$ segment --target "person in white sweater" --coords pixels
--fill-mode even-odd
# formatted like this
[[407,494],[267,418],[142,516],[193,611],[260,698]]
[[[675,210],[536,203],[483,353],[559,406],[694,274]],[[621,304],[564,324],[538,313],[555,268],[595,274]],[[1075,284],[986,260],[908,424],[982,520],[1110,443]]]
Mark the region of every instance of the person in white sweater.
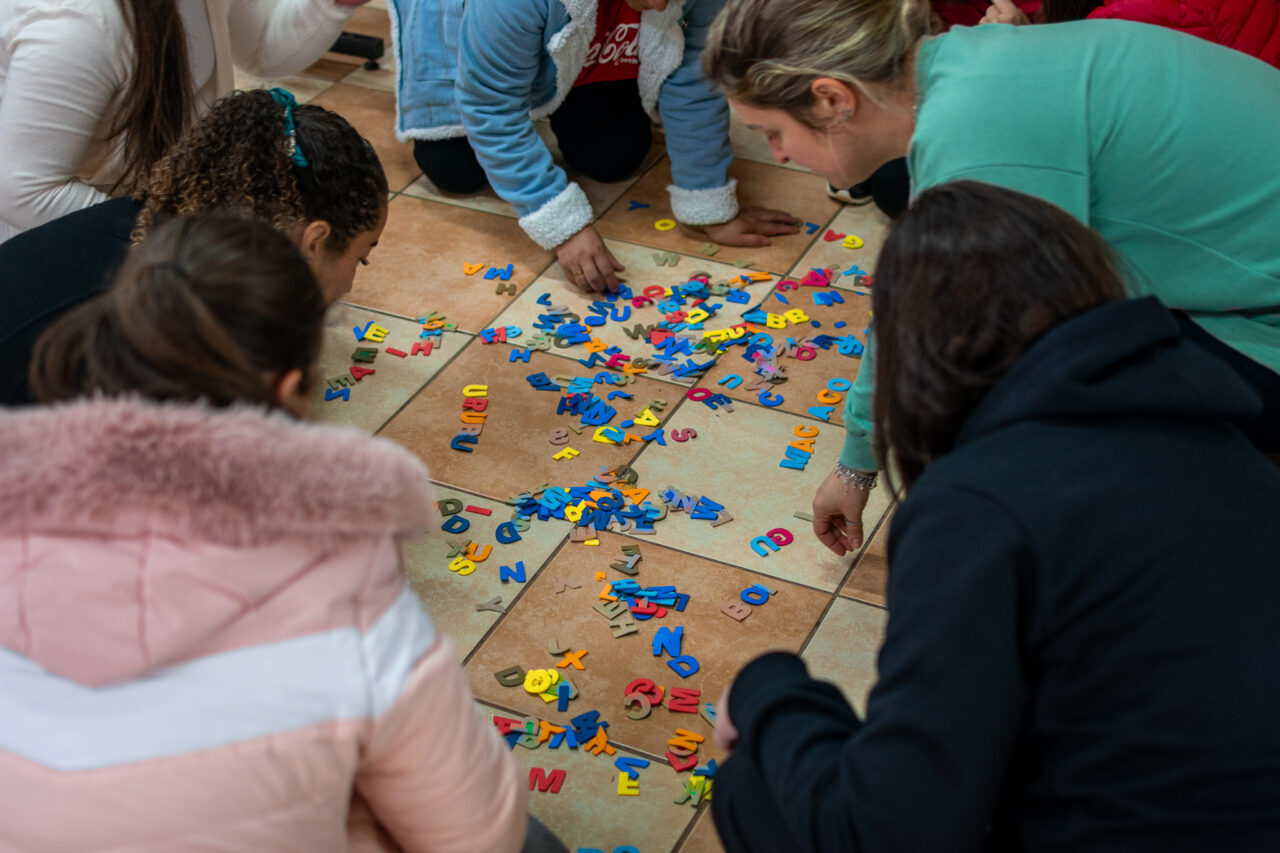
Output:
[[15,234],[128,191],[177,138],[188,122],[233,87],[232,63],[260,77],[273,77],[296,72],[313,63],[333,44],[355,7],[365,0],[0,0],[0,243]]

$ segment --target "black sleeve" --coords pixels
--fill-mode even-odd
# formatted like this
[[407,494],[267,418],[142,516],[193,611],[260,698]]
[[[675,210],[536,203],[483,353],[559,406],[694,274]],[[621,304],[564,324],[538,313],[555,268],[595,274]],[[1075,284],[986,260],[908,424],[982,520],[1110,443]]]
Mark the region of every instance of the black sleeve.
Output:
[[107,289],[127,254],[134,222],[141,204],[124,196],[94,205],[17,235],[0,245],[0,316],[0,405],[20,405],[34,402],[26,382],[32,349],[40,334],[57,319],[86,300]]
[[797,848],[814,851],[956,851],[977,849],[992,815],[1025,706],[1028,691],[1020,642],[1020,575],[1027,573],[1031,558],[1026,536],[1008,513],[984,497],[952,491],[913,494],[898,513],[891,536],[889,618],[879,660],[880,680],[870,695],[866,721],[862,724],[837,687],[811,679],[799,657],[774,652],[749,664],[734,682],[729,695],[729,712],[739,732],[738,748],[760,772],[764,790],[736,790],[717,781],[714,797],[766,797],[784,818]]

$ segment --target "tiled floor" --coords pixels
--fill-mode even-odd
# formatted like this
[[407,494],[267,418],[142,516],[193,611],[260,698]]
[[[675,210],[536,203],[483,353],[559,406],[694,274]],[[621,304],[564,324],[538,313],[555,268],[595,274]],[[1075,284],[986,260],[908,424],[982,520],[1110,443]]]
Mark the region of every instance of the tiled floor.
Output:
[[[552,253],[537,248],[518,228],[511,207],[490,193],[468,198],[445,197],[427,182],[393,132],[395,66],[389,52],[380,71],[363,71],[356,60],[330,55],[304,73],[279,81],[304,99],[341,112],[374,143],[384,163],[392,191],[386,233],[351,293],[331,314],[323,359],[323,377],[347,376],[358,344],[353,330],[374,322],[388,331],[369,373],[350,385],[348,401],[317,389],[313,417],[378,433],[417,452],[431,470],[454,533],[439,531],[405,548],[409,580],[438,626],[452,637],[485,714],[560,722],[597,709],[616,756],[560,748],[514,749],[523,766],[566,771],[559,793],[533,791],[533,810],[575,850],[632,846],[644,853],[713,853],[720,850],[707,804],[678,804],[690,773],[676,773],[665,756],[678,727],[704,736],[697,763],[717,757],[706,718],[657,706],[644,719],[629,719],[622,699],[628,682],[644,677],[663,687],[700,690],[699,703],[716,702],[740,666],[767,649],[796,649],[818,676],[835,680],[860,709],[875,675],[875,656],[883,630],[888,497],[878,489],[867,515],[870,544],[859,555],[838,559],[821,547],[800,517],[841,447],[842,381],[854,379],[860,363],[856,355],[804,344],[817,335],[862,337],[870,316],[867,280],[886,225],[874,208],[841,207],[824,196],[821,177],[773,164],[763,140],[734,125],[735,175],[742,204],[782,208],[805,220],[801,233],[756,250],[722,248],[711,257],[697,234],[654,230],[653,221],[668,216],[669,165],[659,140],[640,174],[619,184],[586,184],[604,234],[634,292],[682,283],[701,271],[713,282],[735,279],[747,262],[774,275],[746,286],[747,304],[711,298],[722,306],[706,328],[728,329],[753,307],[781,317],[800,309],[782,329],[756,324],[780,344],[793,337],[798,348],[776,361],[785,381],[747,390],[759,378],[735,346],[698,378],[659,374],[655,362],[633,380],[620,370],[579,363],[590,357],[582,344],[537,340],[539,318],[555,305],[586,319],[594,300],[568,287]],[[603,469],[626,465],[656,507],[667,487],[721,503],[731,520],[717,524],[670,509],[651,534],[598,532],[596,545],[580,541],[569,521],[533,519],[525,530],[514,529],[509,499],[523,491],[584,484]],[[636,631],[614,639],[604,608],[607,584],[625,577],[610,567],[626,544],[640,548],[637,581],[643,586],[671,585],[689,597],[685,608],[636,622]],[[557,409],[564,392],[536,389],[526,377],[540,373],[555,379],[619,377],[591,390],[618,410],[611,426],[639,417],[656,400],[658,426],[630,425],[631,442],[595,441],[596,429]],[[494,674],[510,667],[555,669],[550,641],[582,654],[582,669],[564,668],[578,693],[566,714],[519,687],[503,687]],[[590,334],[633,359],[655,355],[642,329],[664,319],[657,305],[617,301]],[[464,411],[465,387],[487,385],[484,427],[468,454],[450,448]],[[683,627],[681,653],[697,659],[699,669],[685,676],[651,651],[655,633],[662,628]],[[775,593],[741,622],[721,610],[756,583]],[[619,796],[615,758],[647,758],[635,796]],[[823,265],[848,273],[832,289],[778,285]],[[349,29],[387,37],[387,15],[380,2],[360,10]],[[814,431],[811,460],[803,471],[779,467],[789,444]],[[424,342],[420,319],[434,311],[457,327]],[[774,552],[751,540],[780,528],[794,538]],[[733,410],[688,398],[725,393]],[[480,331],[503,327],[511,341],[486,343]],[[816,304],[818,290],[836,291],[843,302]],[[548,347],[524,360],[513,343]],[[509,283],[484,275],[511,264]],[[844,234],[861,238],[862,248],[845,248]],[[664,442],[640,440],[661,428]],[[567,446],[580,455],[555,460]],[[468,276],[463,264],[485,264]],[[476,559],[464,563],[468,542]]]

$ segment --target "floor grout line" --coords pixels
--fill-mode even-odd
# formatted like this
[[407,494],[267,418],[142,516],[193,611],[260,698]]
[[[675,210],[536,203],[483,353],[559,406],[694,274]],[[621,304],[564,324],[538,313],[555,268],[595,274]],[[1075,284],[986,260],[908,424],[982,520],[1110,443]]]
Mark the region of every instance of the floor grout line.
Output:
[[[796,654],[802,657],[838,599],[845,598],[840,592],[864,558],[871,542],[889,517],[890,513],[886,511],[885,515],[879,521],[870,535],[865,538],[860,552],[855,560],[851,564],[817,621],[802,643]],[[877,609],[887,611],[887,607],[858,599],[845,599]]]
[[400,413],[404,411],[429,385],[447,369],[452,362],[456,359],[474,342],[475,336],[468,333],[458,333],[473,338],[461,346],[456,352],[449,356],[434,374],[427,378],[421,386],[414,392],[393,412],[382,423],[373,433],[373,435],[380,435]]
[[471,650],[463,659],[463,667],[467,666],[488,639],[504,621],[506,617],[516,606],[527,590],[544,572],[568,543],[568,534],[565,535],[542,564],[525,583],[521,584],[519,590],[510,603],[499,615],[474,645]]
[[697,825],[701,819],[711,819],[702,817],[710,812],[710,799],[706,799],[699,803],[694,812],[693,817],[689,822],[671,849],[671,853],[676,853],[682,849],[684,845],[695,830]]
[[[774,588],[782,583],[797,591],[811,591],[825,597],[825,602],[816,595],[811,600],[811,605],[822,604],[821,612],[817,614],[798,647],[797,653],[803,655],[811,648],[818,632],[826,622],[838,599],[845,598],[876,609],[886,610],[886,606],[841,594],[842,591],[868,559],[869,545],[890,525],[894,507],[892,503],[880,516],[864,545],[856,554],[851,556],[837,583],[829,590],[811,583],[798,581],[772,575],[760,570],[736,564],[728,560],[709,557],[687,544],[694,538],[692,529],[685,531],[679,521],[660,533],[671,538],[673,543],[659,542],[653,537],[613,531],[620,538],[614,541],[633,543],[642,547],[647,546],[669,552],[665,560],[690,558],[709,563],[708,568],[719,567],[733,574],[735,582],[741,572],[741,579],[748,582],[756,581]],[[539,540],[539,550],[549,545],[548,552],[531,573],[527,582],[514,585],[516,589],[504,584],[500,590],[505,594],[513,594],[511,600],[471,646],[463,658],[463,665],[467,666],[476,661],[482,648],[501,631],[506,619],[523,601],[530,586],[534,583],[553,583],[557,580],[550,571],[550,566],[562,556],[573,559],[574,553],[566,550],[572,545],[571,534],[573,523],[566,520],[552,519],[555,529],[542,531]],[[653,389],[653,395],[671,399],[667,392],[671,387],[680,391],[671,405],[666,408],[661,421],[661,427],[669,433],[673,425],[678,425],[684,414],[686,406],[699,401],[688,399],[688,389],[695,387],[708,388],[729,393],[720,382],[713,380],[710,375],[721,362],[732,369],[734,362],[729,359],[741,352],[731,347],[725,350],[706,354],[714,359],[714,363],[691,380],[677,381],[669,376],[648,375],[644,377],[660,384]],[[771,268],[766,270],[775,280],[752,306],[725,303],[725,312],[718,316],[727,319],[733,316],[733,309],[751,310],[761,308],[776,292],[777,280],[802,275],[813,265],[805,263],[807,255],[816,257],[829,253],[823,249],[822,239],[828,230],[832,230],[836,221],[845,213],[846,205],[838,205],[835,209],[812,235],[804,235],[806,239],[796,241],[799,249],[785,272],[774,272]],[[434,389],[434,382],[444,373],[466,352],[468,357],[475,356],[469,350],[479,336],[477,331],[457,329],[453,333],[463,336],[452,341],[458,344],[457,350],[433,365],[434,371],[409,393],[408,398],[391,412],[372,433],[376,435],[384,433],[394,421],[416,402],[421,408],[423,396],[429,388],[433,388],[432,394],[440,389]],[[680,826],[679,821],[683,820],[683,825],[669,849],[672,853],[690,848],[690,841],[700,830],[704,834],[698,837],[705,841],[706,831],[714,831],[714,827],[701,827],[702,821],[712,821],[709,802],[705,801],[695,809],[687,809],[688,820],[672,811],[670,819],[662,821],[664,835]],[[655,170],[664,167],[664,160],[669,161],[662,138],[657,138],[654,143],[662,152],[650,163],[637,171],[622,187],[613,200],[606,203],[593,216],[590,222],[598,227],[605,216],[626,210],[620,206],[632,197],[638,184],[647,179],[652,179]],[[665,253],[670,252],[679,256],[684,263],[698,265],[692,268],[697,270],[704,264],[726,265],[738,269],[739,274],[747,270],[690,249],[674,250],[653,246],[638,240],[614,238],[606,238],[607,243],[636,251],[643,262],[647,257],[646,252]],[[678,452],[683,448],[665,447],[663,452],[646,453],[655,442],[641,442],[627,460],[618,464],[615,468],[626,467],[634,469],[647,467],[655,470],[670,468],[672,477],[680,476],[680,467],[672,467],[672,451]],[[527,307],[526,289],[535,287],[541,279],[546,279],[557,262],[553,252],[551,258],[539,268],[527,267],[533,273],[529,282],[503,305],[497,307],[486,328],[503,324],[507,322],[504,318],[509,317],[523,305]],[[743,404],[746,408],[739,411],[747,417],[752,418],[751,409],[773,409],[785,416],[791,416],[797,423],[812,424],[843,429],[841,424],[819,418],[805,412],[802,404],[800,412],[791,412],[781,408],[762,405],[755,395],[745,394],[743,399],[733,399],[734,405]],[[413,195],[409,191],[422,175],[418,173],[403,188],[389,194],[389,202],[402,196],[434,204],[437,208],[464,209],[509,220],[509,216],[462,205],[456,205],[444,200]],[[506,503],[502,497],[485,494],[470,487],[459,486],[444,480],[432,479],[436,485],[460,496],[473,496],[477,499],[494,502],[502,506],[493,514],[502,515],[507,507],[511,507],[513,517],[517,515],[514,507]],[[776,182],[799,180],[799,176],[810,177],[807,173],[798,172],[796,176],[777,177],[772,173],[791,171],[769,161],[737,157],[734,159],[768,168],[769,172],[759,172],[763,186],[776,186]],[[335,81],[324,78],[315,78],[316,84],[324,87],[322,91],[312,95],[310,101],[337,85],[351,86],[364,91],[386,92],[386,90],[369,84],[370,80],[358,81],[351,78],[358,73],[358,67],[341,80]],[[666,766],[666,760],[662,755],[631,745],[625,741],[610,740],[610,744],[625,754],[646,758],[662,766]],[[505,702],[497,702],[475,698],[475,702],[484,710],[524,718],[528,715],[521,711],[506,707]],[[583,354],[580,346],[564,350],[548,349],[546,353],[576,364],[575,368],[564,367],[564,372],[577,373],[576,367],[582,367],[575,355]],[[352,308],[391,318],[401,319],[412,322],[415,318],[384,309],[352,302],[345,302]],[[590,830],[593,812],[584,812],[585,825],[582,816],[571,821],[572,828],[564,837],[578,842],[577,834]],[[598,796],[592,792],[588,797],[592,808],[599,809],[612,808],[615,804],[615,799],[608,790]],[[806,325],[782,330],[769,330],[770,333],[786,335],[792,333],[799,337],[822,333],[831,333],[826,329],[814,329]],[[650,500],[660,505],[660,492],[665,484],[658,484],[650,490]],[[732,425],[733,413],[720,414],[713,412],[713,417],[720,419],[725,425]],[[452,605],[469,611],[470,605],[466,600],[466,595],[461,595]],[[606,391],[616,388],[633,393],[635,388],[604,383],[600,387]],[[851,326],[856,324],[850,319],[858,312],[849,310],[833,315],[849,321]],[[779,394],[784,393],[787,383],[782,383],[778,386],[770,385],[767,389],[770,393]],[[599,365],[596,369],[583,367],[583,372],[596,373],[603,371],[618,373]],[[629,339],[631,344],[643,349],[649,346],[645,341],[638,339]],[[830,356],[832,366],[844,366],[833,351]],[[467,633],[473,635],[483,621],[476,619]],[[780,249],[775,250],[779,257],[780,267],[789,255]],[[478,222],[477,228],[487,229],[492,220],[483,219]],[[700,419],[703,413],[696,406],[687,413]],[[631,814],[627,822],[629,826],[639,826],[641,822]],[[535,518],[530,520],[531,530],[536,536],[540,531],[531,525],[542,523]],[[812,370],[798,372],[796,378],[802,377],[807,381]],[[851,257],[871,257],[865,253],[848,252]],[[841,369],[833,372],[833,375],[848,376],[848,372]],[[796,391],[796,400],[792,404],[803,402],[803,395]],[[528,348],[514,342],[508,342],[510,348]],[[645,402],[636,398],[625,402],[638,404]],[[859,369],[862,365],[860,361],[855,365],[847,365],[853,369]],[[541,713],[551,713],[555,706],[551,705]],[[743,254],[738,257],[747,257],[749,249],[742,249]],[[608,193],[601,195],[601,202],[606,202]],[[790,636],[798,635],[800,631],[792,629]],[[603,297],[586,294],[587,299]],[[847,269],[849,265],[843,264],[837,269]],[[552,477],[562,476],[558,469]],[[675,270],[671,270],[673,279],[677,277]],[[691,452],[698,453],[702,451],[700,447]],[[569,531],[560,531],[561,527],[568,527]],[[766,420],[760,422],[768,425],[772,422]],[[691,526],[697,523],[685,519]],[[553,539],[552,534],[558,534],[559,539]],[[655,323],[662,321],[660,316],[655,319]],[[837,262],[833,260],[828,266],[834,266]],[[642,730],[631,733],[642,735]],[[671,805],[664,805],[667,810],[671,810]],[[839,572],[838,563],[833,569]],[[786,563],[788,570],[793,563]],[[528,609],[534,604],[523,605]],[[522,617],[529,616],[522,610]],[[732,274],[726,272],[726,276],[732,278]],[[554,366],[560,362],[549,362]],[[780,363],[784,356],[779,354]],[[805,198],[798,198],[802,204]],[[744,363],[744,369],[751,369]],[[578,848],[576,843],[570,849]],[[842,259],[843,254],[835,253]],[[380,121],[385,117],[378,115]]]

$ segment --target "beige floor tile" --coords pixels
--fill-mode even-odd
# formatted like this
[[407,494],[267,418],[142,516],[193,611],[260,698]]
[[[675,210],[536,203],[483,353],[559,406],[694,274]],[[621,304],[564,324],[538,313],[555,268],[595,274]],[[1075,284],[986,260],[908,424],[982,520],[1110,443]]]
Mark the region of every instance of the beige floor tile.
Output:
[[[704,235],[678,228],[666,231],[655,230],[654,222],[672,217],[667,188],[671,181],[669,164],[664,161],[653,168],[599,219],[597,226],[603,236],[697,256],[708,241]],[[826,223],[839,206],[825,195],[825,182],[816,176],[779,167],[734,160],[729,175],[739,180],[738,197],[741,207],[769,207],[783,210],[805,221]],[[797,234],[774,238],[770,246],[752,249],[724,247],[716,259],[732,262],[744,259],[756,262],[757,268],[778,273],[788,272],[815,238],[802,230]],[[647,208],[630,210],[631,200],[651,205]]]
[[887,611],[861,602],[837,598],[803,654],[810,671],[815,678],[834,681],[861,716],[865,716],[867,695],[877,679],[876,663],[887,620]]
[[333,83],[339,82],[357,66],[359,60],[340,54],[330,52],[325,54],[302,73],[307,75],[323,79]]
[[[848,274],[836,282],[837,287],[867,291],[866,286],[858,285],[855,268],[873,274],[877,256],[888,232],[888,220],[873,204],[863,206],[844,205],[829,225],[821,229],[812,244],[791,272],[801,276],[811,268],[832,268]],[[827,240],[828,233],[860,237],[864,244],[858,249],[845,249],[843,240]]]
[[[578,183],[586,194],[597,217],[611,206],[663,156],[663,148],[655,143],[641,166],[634,175],[621,181],[606,183],[593,180],[565,165],[557,143],[548,123],[544,121],[537,121],[535,127],[557,163],[565,170],[569,179]],[[423,175],[404,190],[407,195],[514,218],[518,215],[513,207],[488,186],[476,193],[467,195],[458,195],[442,192]]]
[[[570,524],[558,521],[536,522],[527,530],[519,533],[520,539],[506,545],[498,540],[496,533],[499,526],[511,519],[513,508],[497,501],[438,485],[436,492],[437,501],[456,500],[463,504],[464,510],[451,518],[462,518],[469,525],[459,533],[450,533],[440,529],[407,543],[404,549],[406,572],[411,585],[438,629],[453,640],[461,657],[470,654],[501,614],[493,610],[476,610],[477,605],[499,598],[498,607],[510,608],[518,595],[533,578],[569,533]],[[461,543],[474,542],[476,555],[487,555],[483,561],[472,561],[475,567],[465,576],[449,569],[456,557],[451,557],[450,541]],[[525,581],[501,580],[501,566],[508,566],[517,575],[521,561],[524,565]],[[491,510],[489,517],[465,509],[471,506]],[[511,528],[504,528],[504,538],[510,538]],[[459,562],[459,571],[468,571],[468,566]]]
[[[387,425],[382,434],[400,442],[425,460],[437,480],[500,499],[547,482],[564,486],[584,484],[603,468],[627,464],[639,450],[638,444],[618,445],[593,441],[594,427],[584,427],[581,435],[571,430],[569,424],[579,424],[580,417],[556,412],[564,391],[536,390],[527,379],[530,374],[564,375],[568,377],[592,377],[596,372],[546,354],[533,352],[529,363],[508,360],[514,349],[502,343],[484,344],[478,338],[455,359]],[[458,433],[466,385],[486,385],[489,403],[481,435],[470,453],[449,448],[452,440]],[[608,403],[619,411],[612,424],[639,413],[646,401],[662,397],[674,405],[673,386],[642,378],[624,388],[594,384],[593,392],[603,400],[611,390],[634,394],[632,401],[619,397]],[[567,430],[568,445],[551,445],[550,434],[557,429]],[[555,460],[553,456],[568,447],[578,450],[578,457]],[[650,433],[647,427],[637,435]]]
[[[563,769],[564,776],[558,793],[534,789],[529,794],[531,812],[560,837],[570,851],[601,851],[609,853],[618,847],[628,845],[646,853],[671,850],[689,823],[699,812],[689,805],[678,805],[673,801],[683,792],[684,778],[654,764],[639,770],[637,794],[622,796],[617,793],[619,771],[613,762],[621,756],[636,757],[634,753],[620,749],[615,756],[595,755],[561,746],[553,750],[544,745],[532,750],[517,746],[514,751],[516,759],[530,772],[537,766],[547,774]],[[481,703],[480,707],[491,715],[503,715],[503,711]]]
[[[388,347],[410,354],[422,330],[416,322],[340,303],[330,309],[325,326],[325,335],[309,417],[314,420],[356,426],[374,433],[393,415],[456,354],[469,342],[470,336],[457,332],[442,333],[439,345],[433,345],[430,354],[398,357],[387,352]],[[358,367],[375,370],[374,374],[364,376],[349,387],[348,400],[337,397],[326,401],[329,378],[345,375],[351,379],[352,355],[360,348],[378,348],[372,363],[359,363]],[[354,327],[365,328],[370,321],[390,331],[383,342],[357,342]]]
[[[823,420],[824,409],[833,434],[843,422],[843,410],[847,392],[830,389],[827,384],[834,381],[836,388],[855,379],[862,359],[840,353],[838,344],[826,349],[814,347],[814,358],[806,360],[798,359],[799,349],[791,355],[779,354],[777,364],[786,370],[786,381],[762,389],[772,397],[782,396],[778,410]],[[869,319],[870,297],[839,290],[838,295],[845,302],[827,306],[815,305],[813,294],[833,288],[802,288],[781,293],[774,291],[759,306],[760,310],[780,316],[791,310],[801,310],[810,321],[794,325],[789,321],[786,329],[765,329],[779,348],[784,349],[788,338],[796,340],[825,334],[837,337],[853,334],[862,342]],[[759,404],[761,391],[746,390],[763,377],[753,371],[753,363],[744,360],[745,346],[735,345],[727,349],[698,385],[751,404]],[[734,381],[725,379],[732,374],[741,377],[742,383],[730,388]],[[844,327],[836,328],[836,323],[843,323]]]
[[396,60],[388,42],[388,51],[379,61],[379,68],[372,70],[364,68],[363,64],[359,65],[342,79],[341,83],[392,93],[396,91],[398,72]]
[[[657,286],[669,287],[686,281],[696,272],[708,272],[714,281],[736,278],[742,270],[706,257],[680,256],[676,267],[658,265],[654,255],[666,255],[646,246],[607,239],[606,244],[626,270],[622,274],[634,294],[641,295],[645,288]],[[581,318],[589,316],[592,303],[603,300],[602,295],[585,293],[567,283],[563,270],[558,263],[554,264],[516,299],[495,321],[495,325],[514,326],[523,332],[516,340],[526,342],[542,332],[533,326],[549,307],[536,301],[546,295],[551,306],[564,306]],[[628,299],[612,303],[610,318],[604,325],[590,327],[592,335],[609,346],[617,346],[633,358],[652,356],[657,350],[642,339],[630,337],[626,330],[661,322],[664,316],[653,303],[636,306]],[[707,328],[723,328],[738,322],[741,306],[728,302],[721,296],[708,301],[724,305],[716,317],[706,321]],[[571,358],[588,358],[581,345],[574,345],[563,349],[553,346],[551,352]],[[745,286],[754,301],[760,299],[771,285],[768,281]],[[690,380],[667,375],[657,375],[656,366],[648,374],[652,378],[688,385]],[[699,363],[708,358],[700,353],[692,357]],[[615,312],[626,320],[614,320]]]
[[367,4],[355,11],[344,30],[348,32],[382,38],[386,52],[379,61],[379,69],[371,71],[363,69],[364,59],[336,54],[329,54],[328,58],[349,63],[352,69],[341,81],[345,83],[394,93],[397,79],[396,59],[391,40],[389,15],[384,5],[377,7]]
[[[813,493],[832,468],[842,445],[843,432],[837,427],[820,425],[814,454],[803,471],[778,467],[797,425],[814,423],[790,414],[744,405],[736,406],[733,412],[711,411],[705,404],[686,401],[670,418],[667,431],[668,447],[647,447],[631,466],[639,473],[639,484],[659,492],[669,485],[686,494],[707,497],[723,505],[734,520],[712,528],[709,521],[691,519],[687,513],[673,513],[656,529],[655,541],[783,579],[833,592],[843,581],[851,560],[833,555],[812,535],[810,523],[794,516],[797,511],[810,512]],[[751,541],[779,527],[792,533],[793,542],[761,556],[751,548]],[[883,490],[874,490],[863,523],[875,524],[888,506]],[[682,447],[671,440],[673,431],[694,429],[697,434]]]
[[[518,607],[506,615],[481,645],[466,666],[473,693],[484,701],[561,724],[573,717],[596,709],[609,724],[608,739],[662,759],[677,727],[705,736],[697,752],[700,764],[721,755],[710,741],[712,726],[697,715],[655,706],[646,719],[629,720],[622,701],[632,680],[646,678],[661,687],[699,690],[699,702],[716,702],[738,671],[753,658],[772,649],[798,650],[817,623],[831,596],[811,589],[777,581],[637,539],[604,533],[596,547],[575,543],[564,546],[537,579],[529,582]],[[607,617],[594,610],[606,583],[594,580],[597,572],[606,572],[609,581],[623,578],[608,565],[622,556],[622,544],[638,544],[642,557],[635,580],[643,586],[671,585],[690,597],[683,613],[669,608],[664,616],[636,622],[637,632],[614,639]],[[580,692],[565,714],[520,687],[503,687],[493,674],[514,665],[527,670],[555,667],[563,656],[548,654],[547,642],[554,638],[576,651],[586,649],[581,670],[565,669]],[[653,639],[663,627],[672,630],[683,626],[680,654],[693,656],[700,666],[684,679],[667,664],[671,657],[652,654]],[[778,591],[766,603],[752,607],[742,623],[720,612],[728,603],[742,605],[741,591],[761,582]],[[675,772],[664,759],[656,770],[665,776]],[[582,586],[556,592],[565,581]]]
[[308,103],[333,85],[333,81],[305,73],[270,79],[255,77],[237,67],[233,70],[235,88],[239,90],[279,87],[285,88],[293,94],[299,103]]
[[[410,147],[397,141],[394,131],[395,109],[395,95],[389,92],[376,91],[365,87],[339,83],[331,86],[311,102],[340,113],[373,145],[385,170],[390,191],[399,192],[410,184],[421,173],[413,159]],[[342,74],[344,78],[352,69],[348,67]]]
[[[819,423],[802,414],[839,366],[855,369],[859,363],[828,349],[807,362],[784,358],[790,374],[776,412],[745,400],[724,414],[685,398],[686,388],[647,376],[627,386],[592,385],[601,398],[616,389],[635,396],[615,399],[616,425],[659,398],[666,445],[613,446],[591,441],[592,428],[568,435],[581,457],[556,463],[549,433],[581,418],[555,412],[562,393],[535,390],[525,378],[532,373],[592,378],[602,370],[577,364],[584,348],[533,352],[530,363],[508,361],[513,347],[446,332],[443,347],[411,364],[378,353],[375,370],[352,390],[351,402],[316,402],[312,417],[353,424],[400,442],[427,461],[440,497],[491,510],[491,516],[462,512],[470,527],[458,534],[439,531],[405,545],[406,573],[438,628],[456,640],[476,696],[498,708],[557,721],[598,709],[620,754],[636,751],[655,760],[641,773],[639,797],[619,797],[613,758],[574,751],[515,749],[522,765],[567,770],[561,794],[531,792],[532,807],[571,847],[605,851],[628,843],[645,852],[721,853],[708,812],[673,803],[687,774],[676,774],[662,757],[676,726],[710,736],[706,720],[658,707],[641,722],[627,719],[621,692],[636,676],[698,689],[712,703],[743,663],[768,648],[802,648],[816,675],[835,679],[854,699],[866,695],[884,622],[884,552],[888,526],[874,527],[889,506],[885,487],[876,490],[864,521],[875,532],[863,553],[840,560],[820,546],[795,511],[809,511],[813,491],[829,470],[844,437],[839,423]],[[341,113],[376,144],[392,183],[388,225],[369,268],[363,268],[348,300],[329,317],[321,375],[346,369],[356,343],[350,328],[371,318],[392,331],[380,348],[417,339],[419,315],[438,310],[468,334],[496,325],[520,326],[529,335],[543,294],[581,314],[593,300],[567,288],[553,254],[537,248],[518,227],[509,207],[495,198],[434,199],[419,177],[409,146],[394,141],[390,45],[383,70],[367,74],[352,59],[330,55],[287,86]],[[666,215],[668,173],[659,132],[648,172],[631,181],[584,187],[606,221],[599,226],[624,264],[632,287],[679,283],[698,271],[736,273],[733,262],[751,258],[778,274],[871,257],[883,238],[884,221],[870,208],[844,208],[825,198],[821,177],[769,163],[768,147],[735,125],[742,202],[791,210],[822,229],[780,241],[765,253],[723,248],[714,259],[700,253],[707,240],[653,229],[652,221]],[[512,515],[502,498],[547,482],[580,486],[606,466],[630,461],[655,502],[666,485],[723,502],[735,519],[717,528],[670,511],[652,536],[601,534],[598,547],[569,541],[569,522],[532,520],[516,543],[499,544],[495,528]],[[592,609],[604,584],[594,580],[597,570],[621,578],[610,566],[624,541],[641,547],[638,583],[674,585],[691,596],[685,611],[637,623],[638,633],[614,640],[605,618]],[[555,667],[545,642],[553,636],[588,652],[573,678],[583,694],[565,715],[522,691],[499,686],[492,673],[509,665]],[[858,334],[864,329],[867,300],[844,291],[845,305],[814,307],[810,289],[785,292],[789,307],[770,297],[777,281],[750,285],[751,301],[772,309],[801,307],[822,326],[794,327],[794,333],[836,333],[837,318]],[[487,384],[492,411],[472,455],[450,450],[468,384]],[[650,650],[657,628],[685,627],[682,651],[699,659],[700,671],[683,680]],[[659,319],[654,306],[632,307],[631,317],[592,328],[599,339],[634,355],[648,355],[653,347],[626,336],[622,329]],[[817,423],[814,457],[804,472],[778,468],[796,424]],[[739,623],[720,610],[754,582],[780,591]],[[450,571],[449,539],[493,549],[469,576]],[[514,294],[495,293],[497,282],[463,272],[463,263],[513,267]],[[795,535],[792,543],[764,558],[751,551],[750,539],[782,526]],[[737,397],[714,380],[747,367],[732,348],[698,384]],[[352,30],[380,33],[387,17],[372,4],[353,19]],[[866,248],[851,251],[821,239],[828,226],[864,237]],[[744,306],[716,298],[725,305],[708,326],[721,329],[739,320]],[[500,581],[500,566],[524,562],[526,582]],[[682,252],[677,268],[658,267],[652,255],[670,250]],[[676,443],[672,429],[695,429],[698,437]],[[475,609],[496,596],[504,613]],[[561,579],[582,585],[556,594]],[[653,206],[628,212],[632,198]],[[703,745],[700,764],[717,753]]]
[[[892,510],[886,514],[871,541],[865,549],[840,591],[841,595],[884,607],[886,604],[886,596],[888,565],[887,558],[889,530],[893,514]],[[882,474],[882,482],[877,490],[887,488]]]
[[387,225],[371,265],[364,270],[348,298],[351,302],[415,318],[433,310],[441,312],[461,330],[475,332],[488,327],[513,296],[495,293],[500,280],[484,279],[487,269],[466,276],[463,263],[480,263],[502,268],[513,265],[510,284],[521,290],[550,264],[552,255],[530,242],[512,219],[400,195],[390,201]]
[[702,814],[700,814],[692,831],[679,848],[679,853],[724,853],[724,849],[719,841],[712,816],[709,807],[705,807]]
[[487,186],[475,193],[463,195],[441,192],[425,175],[421,175],[402,191],[404,195],[515,219],[516,215],[514,208],[508,203],[499,197],[491,187]]
[[763,132],[750,130],[736,113],[731,112],[730,138],[735,158],[758,163],[779,166],[792,170],[807,173],[807,169],[792,162],[779,163],[773,153]]

